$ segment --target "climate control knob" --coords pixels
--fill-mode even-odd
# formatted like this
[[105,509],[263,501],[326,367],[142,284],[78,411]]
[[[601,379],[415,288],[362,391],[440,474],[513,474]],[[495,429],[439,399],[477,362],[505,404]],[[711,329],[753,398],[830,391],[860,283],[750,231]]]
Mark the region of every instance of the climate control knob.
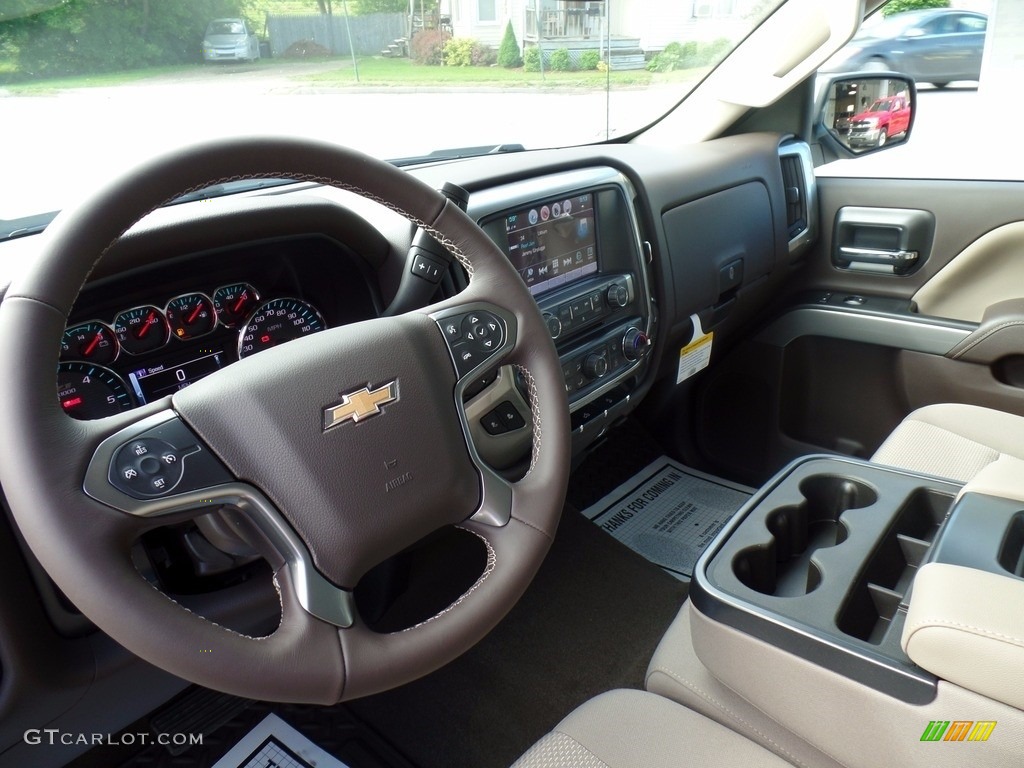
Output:
[[606,294],[606,299],[609,306],[621,308],[626,306],[629,302],[629,296],[626,287],[620,284],[616,283],[608,287]]
[[562,330],[562,324],[558,317],[549,313],[544,313],[543,318],[552,339],[558,339]]
[[603,355],[592,353],[585,358],[584,363],[584,372],[587,377],[593,379],[598,379],[604,377],[608,371],[608,363],[607,358]]
[[629,361],[636,361],[643,357],[648,353],[651,342],[649,337],[642,331],[634,326],[627,329],[623,337],[622,346],[623,355]]

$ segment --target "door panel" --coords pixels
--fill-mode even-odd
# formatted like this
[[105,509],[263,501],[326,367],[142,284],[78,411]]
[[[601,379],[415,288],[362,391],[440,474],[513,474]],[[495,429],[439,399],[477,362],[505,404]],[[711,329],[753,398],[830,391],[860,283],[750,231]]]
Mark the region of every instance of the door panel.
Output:
[[[794,293],[751,339],[708,372],[698,397],[697,442],[705,459],[724,473],[758,483],[800,453],[827,451],[869,457],[900,420],[914,408],[937,402],[966,402],[1024,415],[1024,256],[1024,183],[832,178],[818,178],[822,236],[792,285]],[[839,237],[839,211],[852,206],[926,212],[935,221],[931,239],[916,270],[907,275],[839,269],[832,261]],[[773,418],[752,418],[750,402],[767,409]]]
[[1024,243],[1024,222],[1013,222],[987,232],[969,245],[923,286],[918,290],[913,299],[921,313],[975,322],[980,322],[987,308],[999,302],[1024,296],[1024,259],[1021,254]]

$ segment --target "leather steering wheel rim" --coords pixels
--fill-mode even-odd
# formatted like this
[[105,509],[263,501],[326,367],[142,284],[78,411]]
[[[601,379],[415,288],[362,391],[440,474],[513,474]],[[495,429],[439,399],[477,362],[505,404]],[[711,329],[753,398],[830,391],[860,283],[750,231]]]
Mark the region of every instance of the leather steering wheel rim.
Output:
[[[13,282],[0,306],[0,454],[0,481],[23,537],[52,579],[90,620],[133,653],[187,680],[248,698],[328,704],[396,687],[443,665],[480,640],[521,596],[550,546],[564,501],[570,458],[568,409],[559,361],[534,300],[502,253],[467,215],[413,176],[383,162],[335,145],[297,138],[223,140],[169,153],[125,175],[55,219],[43,236],[42,254]],[[228,366],[175,395],[119,415],[79,422],[64,414],[55,397],[54,378],[59,342],[75,300],[93,267],[137,220],[176,197],[214,184],[248,178],[286,178],[339,187],[380,203],[429,231],[461,261],[470,277],[469,287],[457,296],[414,313],[327,330]],[[295,551],[281,552],[267,539],[281,603],[281,624],[268,637],[249,638],[190,612],[141,577],[129,558],[130,545],[145,531],[185,515],[183,504],[124,501],[117,492],[89,490],[103,446],[153,420],[175,419],[229,470],[233,482],[205,490],[235,499],[244,518],[262,498],[272,519],[298,551],[307,550],[314,577],[342,596],[368,567],[428,530],[454,523],[483,539],[488,566],[468,592],[439,614],[407,631],[375,634],[356,615],[349,627],[308,609],[307,572],[295,568]],[[439,321],[482,313],[501,324],[501,343],[485,365],[513,365],[529,386],[534,449],[528,473],[516,482],[504,482],[482,465],[470,439],[458,395],[471,373],[456,367]],[[346,387],[377,384],[393,368],[400,371],[400,397],[379,418],[329,431],[320,423],[324,407]],[[280,433],[308,487],[299,491],[285,473],[271,468],[253,478],[255,455],[223,412],[228,402],[244,407],[264,442]],[[364,453],[400,452],[411,485],[428,501],[405,514],[410,496],[388,499],[376,480],[344,476]],[[445,436],[436,457],[419,457],[409,441],[430,447],[430,436],[409,437],[422,425]],[[280,373],[261,384],[248,361],[266,357],[262,362]],[[446,510],[441,486],[461,489]],[[442,461],[444,478],[430,478],[431,461]]]

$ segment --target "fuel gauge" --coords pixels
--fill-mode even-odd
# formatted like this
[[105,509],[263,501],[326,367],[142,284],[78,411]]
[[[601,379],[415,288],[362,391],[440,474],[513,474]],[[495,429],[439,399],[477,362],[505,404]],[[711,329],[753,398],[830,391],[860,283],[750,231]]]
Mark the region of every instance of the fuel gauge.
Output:
[[168,302],[165,313],[170,329],[171,335],[181,340],[187,340],[206,335],[215,329],[217,321],[217,316],[213,301],[205,294],[196,292],[176,297]]

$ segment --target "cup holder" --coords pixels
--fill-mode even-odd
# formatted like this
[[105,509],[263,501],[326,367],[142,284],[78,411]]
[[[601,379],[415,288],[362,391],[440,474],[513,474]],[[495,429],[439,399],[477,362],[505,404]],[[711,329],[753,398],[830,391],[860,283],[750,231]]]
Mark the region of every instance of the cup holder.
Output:
[[877,501],[877,493],[863,482],[835,475],[813,475],[800,483],[799,489],[804,498],[802,502],[777,508],[766,515],[765,525],[771,534],[771,542],[741,550],[733,560],[733,571],[739,581],[749,588],[763,594],[785,597],[807,595],[819,586],[822,574],[810,558],[816,551],[841,544],[849,532],[839,517],[846,511],[870,506]]

